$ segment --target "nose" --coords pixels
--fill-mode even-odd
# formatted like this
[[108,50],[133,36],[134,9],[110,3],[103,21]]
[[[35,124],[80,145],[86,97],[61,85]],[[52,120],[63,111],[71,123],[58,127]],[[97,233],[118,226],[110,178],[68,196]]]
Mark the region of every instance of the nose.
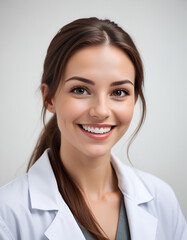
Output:
[[101,96],[96,97],[92,100],[91,105],[89,111],[89,115],[93,118],[94,118],[100,121],[107,119],[111,114],[111,111],[109,101],[106,96],[103,95]]

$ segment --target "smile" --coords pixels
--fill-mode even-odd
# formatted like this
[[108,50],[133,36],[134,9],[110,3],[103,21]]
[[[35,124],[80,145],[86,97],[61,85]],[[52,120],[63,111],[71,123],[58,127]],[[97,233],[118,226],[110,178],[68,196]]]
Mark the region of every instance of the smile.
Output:
[[83,125],[80,126],[86,131],[97,134],[101,134],[106,133],[110,131],[112,127],[99,127],[101,128],[97,127],[94,127]]
[[92,139],[97,139],[99,140],[108,138],[111,134],[113,129],[115,126],[109,125],[105,125],[99,126],[95,124],[96,125],[91,124],[93,125],[83,124],[84,125],[78,124],[81,130],[89,137],[94,138]]

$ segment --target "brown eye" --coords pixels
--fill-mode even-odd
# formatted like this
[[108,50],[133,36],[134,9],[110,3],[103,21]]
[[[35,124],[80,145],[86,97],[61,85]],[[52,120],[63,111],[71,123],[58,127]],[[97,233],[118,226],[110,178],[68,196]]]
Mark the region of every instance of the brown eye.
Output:
[[112,96],[119,97],[125,97],[123,96],[128,95],[128,92],[122,89],[115,89],[117,90],[113,91]]
[[84,95],[88,94],[88,92],[85,88],[81,87],[78,87],[74,88],[70,91],[78,95]]

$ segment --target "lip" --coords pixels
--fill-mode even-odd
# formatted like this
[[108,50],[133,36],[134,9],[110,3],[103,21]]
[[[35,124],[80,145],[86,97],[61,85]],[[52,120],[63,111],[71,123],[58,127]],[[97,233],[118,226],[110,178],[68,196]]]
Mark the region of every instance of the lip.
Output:
[[97,128],[95,127],[102,128],[109,127],[113,127],[116,125],[108,124],[77,124],[79,125],[83,125],[89,127],[87,126],[92,127]]
[[[98,140],[102,140],[106,139],[112,134],[114,127],[114,125],[104,124],[78,124],[79,127],[82,132],[87,136],[93,139]],[[80,126],[82,125],[92,127],[96,127],[100,128],[105,127],[112,127],[110,131],[106,133],[101,134],[97,134],[89,132],[85,130]]]

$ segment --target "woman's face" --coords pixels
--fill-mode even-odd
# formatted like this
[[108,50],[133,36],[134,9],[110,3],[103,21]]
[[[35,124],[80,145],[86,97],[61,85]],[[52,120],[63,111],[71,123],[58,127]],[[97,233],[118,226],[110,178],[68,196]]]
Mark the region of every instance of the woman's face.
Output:
[[127,130],[131,121],[136,100],[134,90],[135,70],[133,64],[125,53],[121,50],[113,46],[107,45],[102,45],[85,48],[75,53],[70,59],[67,64],[62,80],[52,101],[48,108],[51,112],[56,113],[58,125],[61,133],[61,150],[65,149],[71,151],[91,157],[99,157],[109,153],[112,147],[124,134]]

